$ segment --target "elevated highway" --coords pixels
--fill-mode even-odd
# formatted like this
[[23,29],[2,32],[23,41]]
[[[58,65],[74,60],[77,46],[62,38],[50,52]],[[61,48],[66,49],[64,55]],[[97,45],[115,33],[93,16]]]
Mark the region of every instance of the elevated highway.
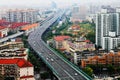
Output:
[[92,80],[92,78],[87,75],[77,67],[73,64],[60,55],[49,47],[42,39],[42,36],[47,29],[55,22],[60,18],[61,18],[64,13],[63,11],[57,11],[59,12],[55,12],[57,13],[49,19],[36,29],[34,32],[30,33],[29,37],[28,38],[28,42],[29,44],[32,48],[39,56],[44,62],[51,70],[53,73],[58,79],[59,80]]

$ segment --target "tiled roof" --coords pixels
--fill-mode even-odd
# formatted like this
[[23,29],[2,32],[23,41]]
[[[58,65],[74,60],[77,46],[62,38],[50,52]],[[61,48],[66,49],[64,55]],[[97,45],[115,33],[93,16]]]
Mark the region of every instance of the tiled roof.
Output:
[[63,48],[58,49],[61,51],[65,51],[67,49]]
[[20,30],[26,30],[24,31],[37,27],[38,25],[38,23],[34,23],[34,24],[27,25]]
[[33,78],[35,76],[31,75],[27,75],[29,76],[24,76],[20,77],[20,79],[29,78]]
[[12,23],[5,21],[7,20],[0,20],[0,26],[5,26],[10,24]]
[[22,38],[17,38],[16,37],[15,42],[22,42]]
[[69,39],[71,37],[69,36],[57,36],[53,38],[55,39],[53,40],[60,41],[64,41],[65,39]]
[[15,64],[19,67],[21,68],[24,67],[32,67],[33,66],[30,62],[25,60],[26,59],[18,58],[14,58],[12,59],[0,59],[0,64]]
[[12,23],[10,27],[10,28],[14,28],[12,29],[16,28],[29,24],[27,23],[20,22],[18,23]]
[[86,40],[83,42],[90,42],[90,40]]
[[74,25],[73,24],[72,29],[80,29],[80,26],[78,25]]
[[0,23],[6,22],[6,20],[0,20]]
[[5,28],[7,27],[0,26],[0,30],[4,29]]

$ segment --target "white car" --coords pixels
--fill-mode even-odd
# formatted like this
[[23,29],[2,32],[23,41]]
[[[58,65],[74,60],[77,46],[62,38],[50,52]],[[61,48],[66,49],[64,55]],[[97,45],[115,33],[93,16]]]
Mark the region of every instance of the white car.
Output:
[[54,61],[51,57],[51,61],[53,62]]
[[48,60],[48,56],[46,59]]
[[79,74],[75,73],[76,76]]

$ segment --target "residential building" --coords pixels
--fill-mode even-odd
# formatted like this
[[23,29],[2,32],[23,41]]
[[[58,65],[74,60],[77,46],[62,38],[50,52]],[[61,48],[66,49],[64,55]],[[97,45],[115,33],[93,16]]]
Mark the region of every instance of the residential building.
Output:
[[10,41],[12,42],[7,42],[3,44],[0,45],[0,50],[9,49],[22,48],[24,48],[24,46],[23,42],[18,42]]
[[73,22],[77,22],[75,21],[80,22],[81,22],[85,20],[86,20],[87,10],[86,6],[73,6],[72,11],[71,15],[72,13],[71,20]]
[[21,31],[25,31],[26,35],[27,35],[31,32],[35,30],[39,25],[39,23],[35,23],[27,25],[22,28],[21,27]]
[[95,49],[95,45],[88,40],[82,38],[77,41],[73,41],[75,42],[68,41],[68,47],[69,45],[68,49],[65,50],[70,53],[73,57],[75,65],[76,63],[77,65],[80,61],[81,60],[83,51],[87,51],[85,50],[90,51],[94,51]]
[[51,8],[53,9],[57,9],[57,5],[53,0],[51,3]]
[[34,74],[33,65],[28,61],[24,59],[20,58],[14,58],[10,59],[0,59],[0,73],[5,77],[10,77],[15,79],[13,80],[36,80],[34,78]]
[[12,10],[13,9],[9,10],[6,12],[6,16],[5,16],[7,21],[10,22],[21,22],[30,23],[34,23],[38,20],[37,19],[38,10],[32,9],[26,9],[22,10],[18,9],[14,10],[16,9]]
[[68,30],[68,31],[72,31],[73,35],[78,35],[79,31],[80,33],[81,27],[78,25],[72,25]]
[[13,39],[9,42],[6,42],[2,44],[0,44],[0,58],[23,58],[27,60],[28,56],[28,51],[30,51],[26,48],[24,48],[24,45],[22,41],[21,42],[21,38],[15,38],[17,39]]
[[4,26],[4,27],[8,28],[8,32],[10,32],[15,33],[20,31],[18,30],[22,30],[20,29],[29,23],[21,22],[9,22],[5,20],[0,20],[0,26]]
[[0,38],[6,37],[8,34],[8,28],[6,27],[0,26]]
[[119,66],[120,64],[120,52],[115,53],[113,52],[109,52],[111,53],[107,53],[100,56],[96,56],[95,54],[95,56],[91,56],[86,59],[82,59],[81,61],[81,65],[82,67],[86,67],[88,65],[92,64],[93,65],[102,64],[103,65],[110,64],[114,65],[112,64]]
[[115,48],[119,46],[118,45],[120,44],[120,36],[119,38],[120,34],[120,24],[119,26],[120,22],[120,13],[116,12],[113,13],[109,12],[105,9],[104,12],[96,14],[96,42],[97,46],[101,46],[103,49],[110,50]]
[[95,4],[91,4],[90,6],[89,4],[89,11],[88,9],[89,14],[95,14],[101,10],[101,7],[100,6],[96,4],[95,6]]
[[67,44],[67,40],[70,39],[70,36],[55,36],[54,39],[54,44],[56,49],[58,49],[62,51],[66,50],[68,46]]
[[[74,42],[70,41],[67,42],[69,46],[69,51],[67,52],[73,52],[71,53],[78,51],[82,51],[86,50],[93,51],[95,50],[95,45],[91,42],[89,41],[91,40],[86,40],[86,38],[81,38],[83,37],[80,38],[75,41]],[[74,54],[73,53],[73,55],[74,55]]]
[[0,22],[0,26],[6,26],[6,27],[10,24],[12,23],[6,21],[5,19],[1,19]]
[[80,61],[81,57],[82,57],[80,53],[83,51],[87,50],[90,51],[94,51],[95,49],[95,45],[93,44],[88,40],[85,39],[87,38],[82,38],[82,37],[75,40],[76,41],[72,41],[72,39],[68,36],[58,36],[54,37],[54,42],[55,48],[60,50],[63,51],[70,53],[70,54],[73,58],[74,63],[76,64]]
[[25,48],[20,48],[22,49],[16,48],[14,49],[8,49],[0,50],[0,59],[11,58],[24,58],[26,61],[28,58],[28,52],[29,50]]
[[21,29],[22,28],[29,23],[21,22],[15,22],[8,25],[8,27],[10,32],[14,32],[15,33],[20,31]]

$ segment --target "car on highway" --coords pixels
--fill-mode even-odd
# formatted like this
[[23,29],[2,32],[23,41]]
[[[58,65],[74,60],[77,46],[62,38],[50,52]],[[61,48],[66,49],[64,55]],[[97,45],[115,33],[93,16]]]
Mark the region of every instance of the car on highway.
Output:
[[53,62],[54,61],[51,57],[51,61]]
[[46,59],[48,60],[48,56]]
[[76,76],[79,74],[75,73],[75,77]]

